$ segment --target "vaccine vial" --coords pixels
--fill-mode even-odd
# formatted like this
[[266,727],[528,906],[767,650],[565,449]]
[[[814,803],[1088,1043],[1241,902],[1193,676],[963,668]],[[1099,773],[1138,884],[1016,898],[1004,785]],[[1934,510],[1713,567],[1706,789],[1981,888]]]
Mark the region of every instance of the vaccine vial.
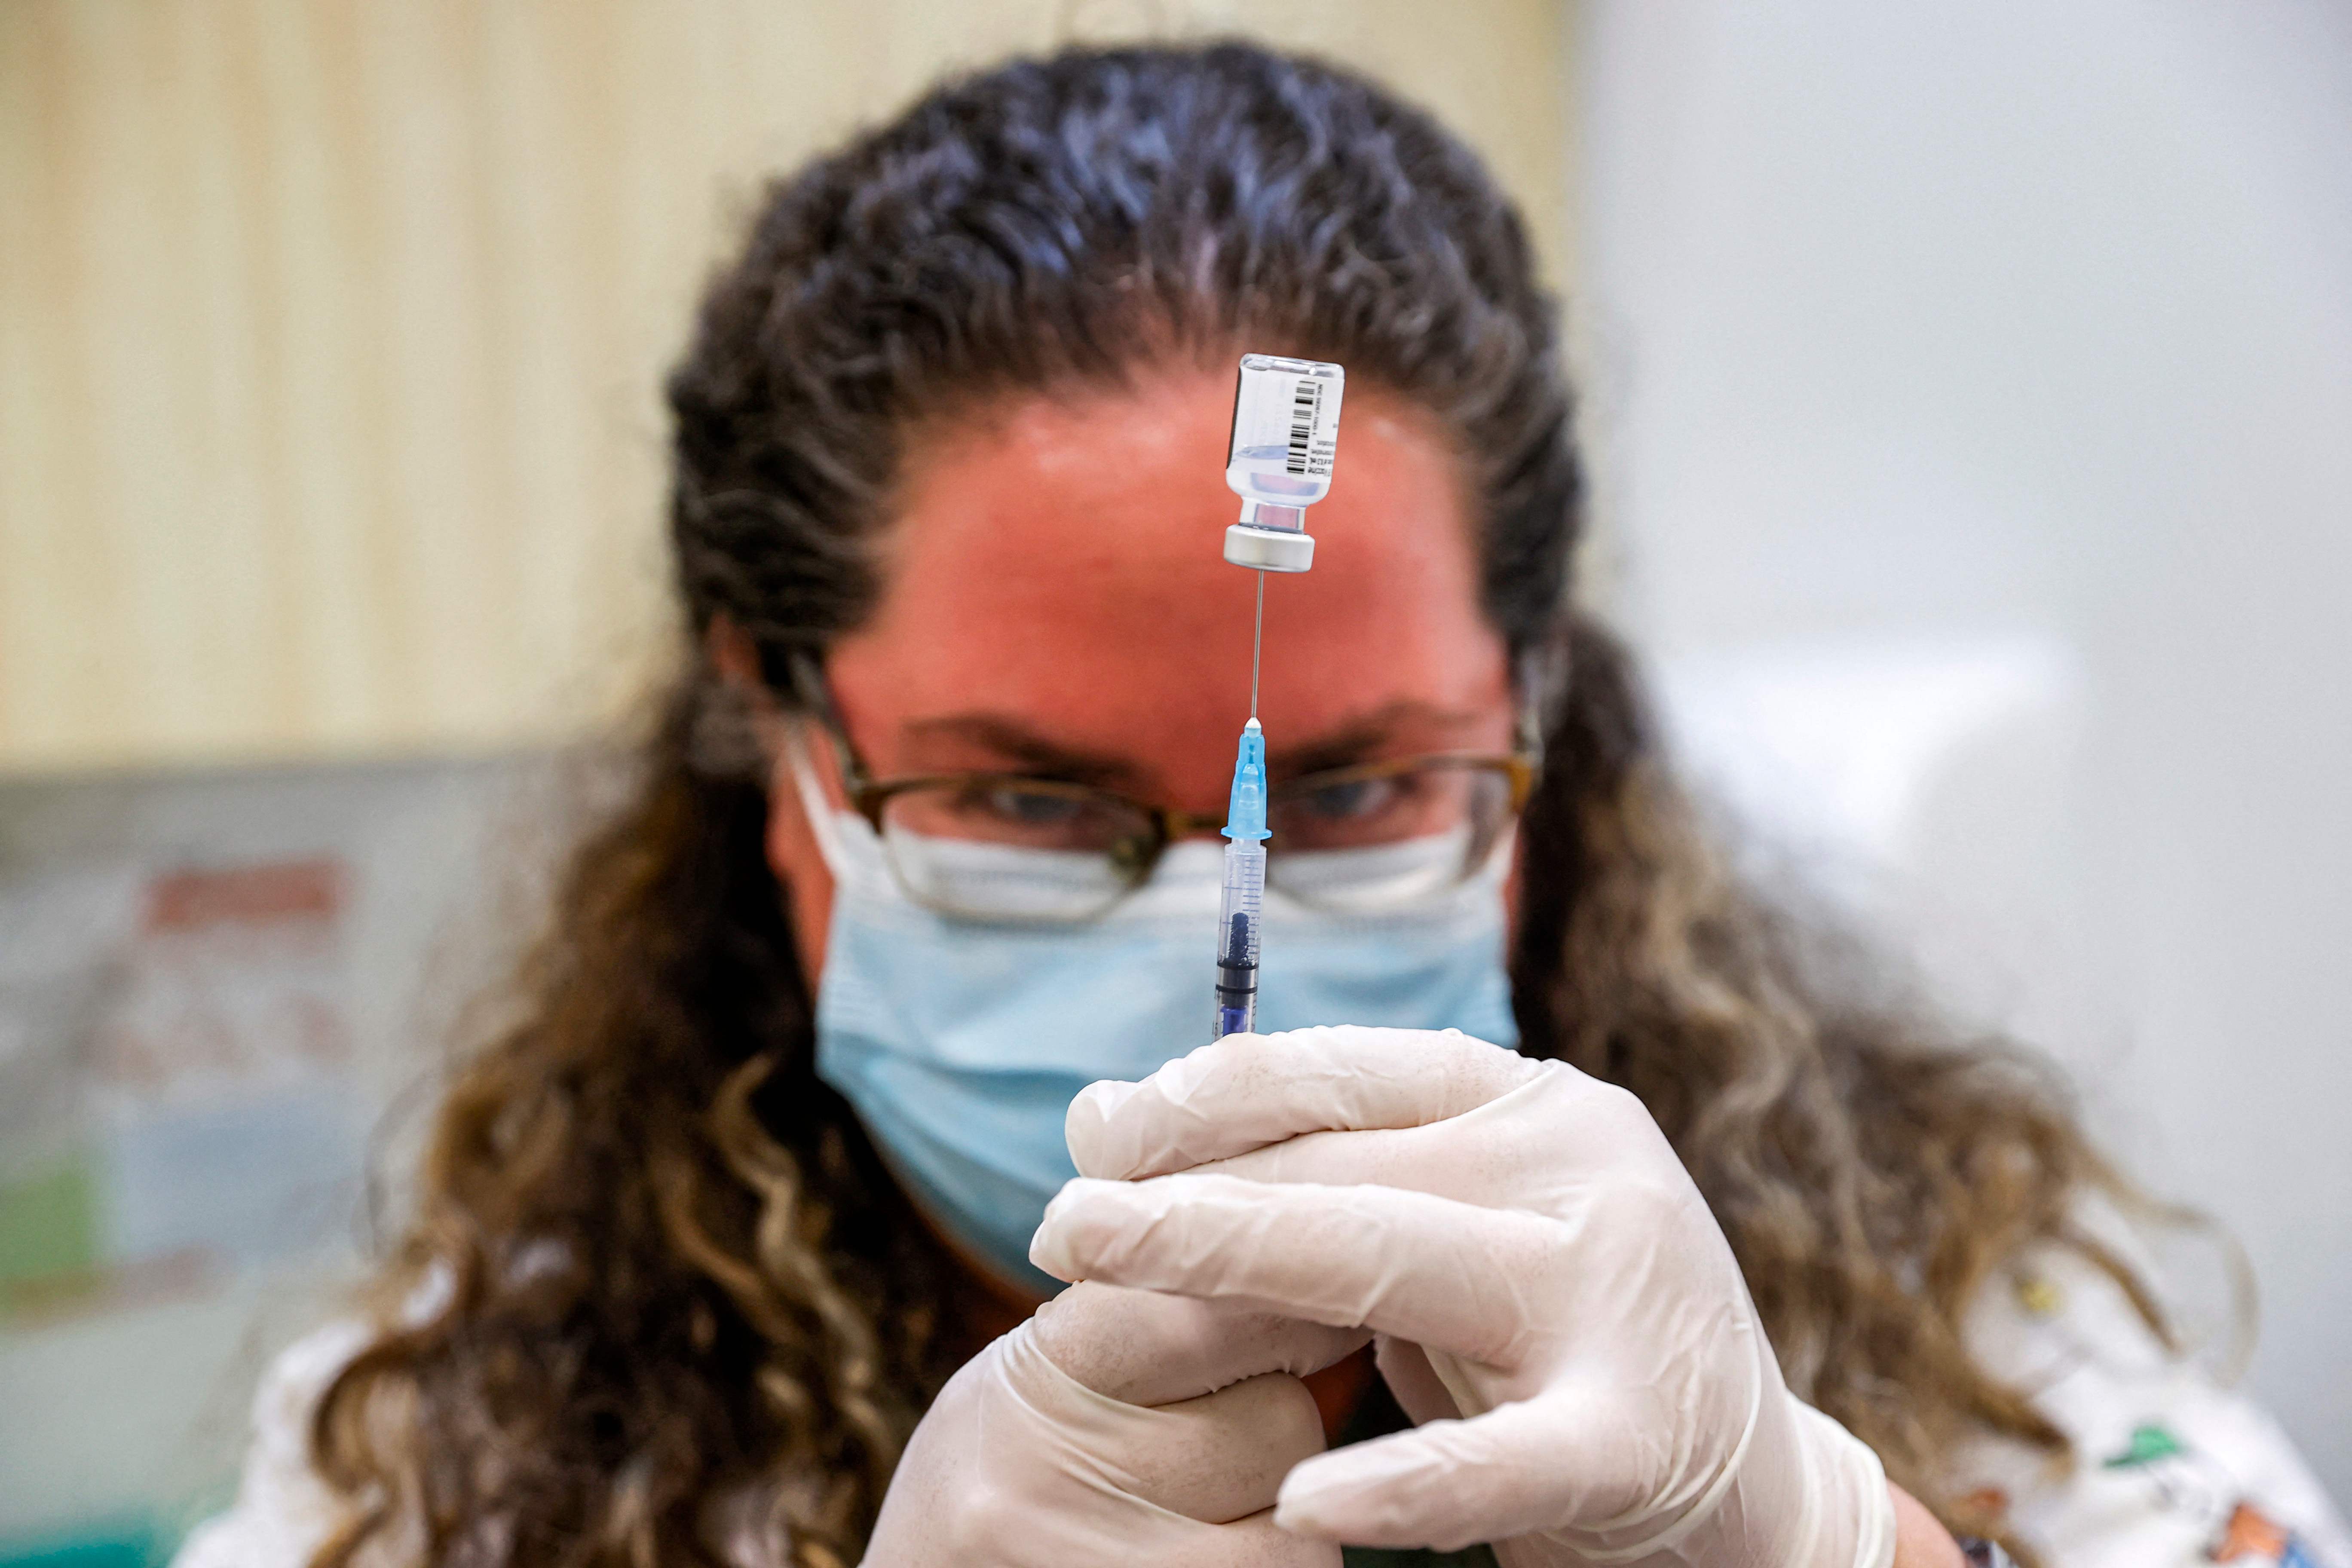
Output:
[[1314,541],[1304,531],[1304,510],[1328,493],[1336,459],[1337,437],[1344,388],[1344,370],[1339,364],[1252,353],[1240,359],[1226,480],[1242,500],[1240,521],[1227,530],[1223,554],[1230,563],[1263,570],[1302,573],[1311,566]]

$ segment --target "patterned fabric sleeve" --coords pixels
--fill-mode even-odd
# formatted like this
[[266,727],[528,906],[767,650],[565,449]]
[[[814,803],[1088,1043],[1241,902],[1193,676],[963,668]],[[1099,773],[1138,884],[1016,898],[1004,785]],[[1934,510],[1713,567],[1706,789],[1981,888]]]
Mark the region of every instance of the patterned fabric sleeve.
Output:
[[2112,1280],[2080,1256],[2053,1247],[2023,1257],[1984,1303],[1971,1323],[1973,1344],[1983,1363],[2022,1389],[2074,1443],[2075,1462],[2062,1470],[2019,1448],[1990,1447],[1968,1457],[1963,1475],[1981,1487],[1978,1500],[2007,1519],[2010,1534],[2033,1547],[2051,1568],[2352,1568],[2352,1548],[2341,1516],[2283,1431],[2246,1396],[2222,1388],[2201,1368],[2167,1350]]
[[339,1523],[341,1510],[310,1463],[307,1447],[309,1418],[329,1384],[366,1344],[370,1332],[358,1320],[331,1322],[291,1345],[271,1363],[257,1389],[252,1410],[253,1431],[234,1506],[192,1531],[172,1561],[172,1568],[302,1568]]

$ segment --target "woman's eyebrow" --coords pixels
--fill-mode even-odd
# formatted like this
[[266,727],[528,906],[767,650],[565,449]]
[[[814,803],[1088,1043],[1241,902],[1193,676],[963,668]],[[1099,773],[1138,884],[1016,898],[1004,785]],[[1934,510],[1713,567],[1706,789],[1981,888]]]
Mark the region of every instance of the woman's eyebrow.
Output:
[[[1130,760],[1112,753],[1088,751],[1045,737],[1007,715],[980,712],[913,720],[901,728],[908,741],[950,741],[983,748],[1005,759],[1007,771],[1029,773],[1114,789],[1134,790],[1147,781],[1147,771]],[[1294,774],[1349,766],[1370,759],[1394,743],[1401,731],[1433,736],[1441,748],[1445,733],[1475,725],[1484,716],[1476,711],[1446,708],[1416,700],[1398,700],[1353,717],[1305,742],[1273,747],[1273,759],[1279,772]]]
[[1145,776],[1133,762],[1112,754],[1090,752],[1045,738],[1007,716],[987,713],[967,713],[909,721],[901,729],[908,740],[950,740],[983,748],[1006,758],[1010,771],[1029,773],[1108,788],[1133,787]]
[[1369,760],[1394,742],[1402,731],[1439,737],[1476,724],[1485,715],[1469,710],[1448,709],[1420,700],[1401,699],[1348,720],[1337,727],[1302,743],[1272,747],[1272,758],[1280,772],[1296,774],[1350,766]]

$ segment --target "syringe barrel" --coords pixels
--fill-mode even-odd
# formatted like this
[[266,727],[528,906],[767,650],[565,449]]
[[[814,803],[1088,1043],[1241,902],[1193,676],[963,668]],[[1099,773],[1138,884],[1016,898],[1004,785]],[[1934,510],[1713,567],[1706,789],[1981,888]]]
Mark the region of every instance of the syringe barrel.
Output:
[[1260,949],[1259,933],[1266,853],[1263,841],[1228,840],[1225,849],[1217,961],[1215,1038],[1254,1030]]

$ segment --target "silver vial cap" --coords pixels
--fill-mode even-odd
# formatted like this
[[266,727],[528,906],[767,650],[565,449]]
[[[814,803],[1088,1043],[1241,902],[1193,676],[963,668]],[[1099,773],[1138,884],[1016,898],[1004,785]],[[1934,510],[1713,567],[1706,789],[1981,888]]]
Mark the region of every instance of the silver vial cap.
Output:
[[1230,563],[1260,570],[1287,573],[1304,573],[1311,567],[1315,540],[1301,530],[1266,528],[1238,522],[1225,530],[1223,557]]

